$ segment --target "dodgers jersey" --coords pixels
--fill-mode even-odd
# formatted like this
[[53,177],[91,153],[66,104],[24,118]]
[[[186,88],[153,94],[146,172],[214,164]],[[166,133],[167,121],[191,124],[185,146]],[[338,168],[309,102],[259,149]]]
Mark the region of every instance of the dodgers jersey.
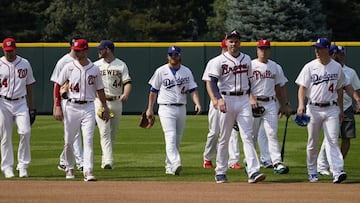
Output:
[[122,94],[123,92],[123,88],[122,88],[124,84],[131,81],[131,77],[130,77],[127,65],[121,60],[117,58],[110,63],[106,62],[103,58],[93,63],[99,67],[102,78],[105,88],[105,94],[108,96],[118,96]]
[[54,81],[60,85],[63,85],[68,79],[69,83],[69,88],[68,95],[69,99],[73,99],[83,101],[94,101],[96,96],[96,91],[104,88],[104,87],[100,72],[100,69],[89,60],[89,64],[83,67],[77,60],[73,60],[75,61],[66,64],[63,69],[60,73],[59,77]]
[[65,65],[66,64],[75,60],[73,57],[71,57],[69,53],[68,53],[63,56],[63,57],[58,60],[56,64],[50,79],[50,81],[55,82],[56,79],[59,75],[61,71]]
[[171,104],[175,103],[186,104],[187,102],[186,96],[189,90],[196,88],[198,87],[195,81],[192,73],[190,69],[185,66],[181,64],[178,70],[177,70],[174,75],[167,63],[157,69],[151,78],[148,83],[155,89],[159,90],[157,100],[157,104]]
[[249,81],[252,77],[251,60],[249,56],[240,52],[239,56],[235,58],[227,52],[214,58],[214,60],[209,61],[210,63],[208,64],[209,68],[209,76],[212,77],[218,78],[218,85],[219,91],[234,92],[246,91],[249,90]]
[[298,76],[295,82],[296,83],[307,88],[306,97],[312,102],[320,103],[324,103],[332,101],[336,101],[338,97],[336,90],[345,86],[345,77],[341,65],[332,59],[328,64],[324,65],[320,63],[318,59],[314,59],[305,65]]
[[15,60],[12,62],[7,61],[4,55],[0,60],[0,95],[3,96],[14,99],[22,97],[27,94],[25,86],[35,83],[35,80],[33,74],[32,68],[28,60],[17,55]]
[[[352,86],[354,90],[359,90],[360,88],[360,81],[358,76],[355,70],[345,65],[344,65],[342,69],[344,73],[346,80]],[[344,110],[345,110],[351,106],[352,106],[352,96],[350,96],[347,94],[345,90],[344,91],[344,103],[343,101]]]
[[268,97],[275,96],[276,94],[275,89],[275,85],[277,85],[284,86],[288,81],[288,79],[286,78],[280,65],[273,61],[268,59],[267,63],[263,63],[258,60],[259,59],[255,59],[253,60],[252,61],[252,65],[253,79],[251,85],[251,91],[254,96],[264,96]]

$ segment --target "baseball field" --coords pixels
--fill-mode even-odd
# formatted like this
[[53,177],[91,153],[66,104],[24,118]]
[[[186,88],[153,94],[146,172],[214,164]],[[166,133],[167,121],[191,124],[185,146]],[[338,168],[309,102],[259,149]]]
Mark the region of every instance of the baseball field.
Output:
[[[216,184],[214,180],[214,170],[202,168],[203,160],[202,156],[207,134],[207,115],[187,115],[187,122],[180,150],[183,168],[180,176],[165,175],[164,167],[165,149],[163,135],[158,117],[153,129],[143,129],[138,126],[140,116],[132,115],[124,115],[122,120],[114,151],[115,169],[111,170],[100,169],[101,152],[98,131],[94,137],[94,174],[98,180],[97,182],[84,182],[80,172],[75,173],[75,180],[65,180],[65,174],[57,169],[60,154],[63,144],[63,132],[62,123],[56,121],[50,116],[38,116],[36,121],[32,128],[31,148],[32,156],[32,162],[28,170],[30,177],[25,179],[15,178],[9,180],[0,175],[0,202],[65,202],[69,201],[82,202],[216,202],[338,202],[358,202],[360,197],[360,138],[353,139],[350,150],[345,160],[345,169],[349,178],[341,184],[333,185],[331,176],[319,176],[319,183],[309,183],[307,178],[306,159],[307,129],[298,126],[290,118],[288,126],[284,161],[290,168],[289,174],[283,175],[274,175],[272,169],[260,169],[266,175],[266,179],[263,183],[253,184],[247,184],[247,176],[243,170],[237,170],[229,169],[227,174],[229,183],[223,184]],[[285,123],[285,118],[281,118],[279,124],[278,134],[280,146],[282,142]],[[14,127],[13,138],[14,151],[17,152],[19,138]],[[356,115],[357,126],[360,126],[360,116]],[[241,148],[241,159],[244,159]]]

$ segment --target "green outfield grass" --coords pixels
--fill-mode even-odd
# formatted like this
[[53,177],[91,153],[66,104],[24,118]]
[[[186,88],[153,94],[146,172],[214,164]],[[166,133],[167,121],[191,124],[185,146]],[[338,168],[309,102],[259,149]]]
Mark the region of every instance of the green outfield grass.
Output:
[[[100,168],[101,153],[98,130],[96,128],[96,133],[94,137],[94,174],[98,180],[137,181],[207,181],[214,182],[214,169],[202,169],[204,144],[205,146],[207,130],[207,115],[201,115],[197,116],[191,115],[187,116],[187,122],[181,146],[181,155],[183,168],[181,176],[177,176],[165,175],[164,165],[165,151],[163,135],[158,117],[153,129],[141,129],[138,125],[140,117],[132,115],[126,115],[122,117],[121,125],[114,150],[115,170],[105,170]],[[38,116],[35,124],[33,125],[31,142],[32,160],[31,164],[28,170],[31,180],[65,180],[65,173],[56,169],[59,161],[59,156],[63,146],[63,130],[62,123],[54,120],[51,116]],[[267,175],[266,182],[307,182],[306,157],[306,151],[307,133],[306,128],[299,127],[291,120],[289,120],[285,156],[285,163],[289,166],[290,170],[289,174],[283,175],[274,175],[272,169],[261,169],[261,171]],[[345,161],[345,170],[348,174],[347,183],[360,183],[360,160],[359,156],[360,152],[360,138],[352,140],[351,148]],[[247,182],[247,177],[243,170],[233,170],[229,169],[227,174],[229,182]],[[280,147],[282,142],[285,119],[281,118],[278,131]],[[13,139],[14,149],[16,153],[19,139],[14,128]],[[332,177],[320,177],[320,182],[332,182]],[[82,174],[77,171],[75,181],[82,180]],[[357,115],[357,126],[359,126],[360,119]],[[241,159],[243,159],[242,148],[241,150]],[[0,179],[4,179],[3,174]]]

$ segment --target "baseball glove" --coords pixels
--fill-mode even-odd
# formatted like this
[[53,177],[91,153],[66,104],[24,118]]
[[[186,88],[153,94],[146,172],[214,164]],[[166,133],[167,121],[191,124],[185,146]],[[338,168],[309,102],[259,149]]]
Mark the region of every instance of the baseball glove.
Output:
[[[103,120],[105,120],[104,115],[104,108],[99,108],[97,112],[97,116]],[[114,114],[111,110],[109,113],[110,117],[110,119],[114,117]]]
[[36,109],[29,109],[30,123],[31,125],[35,122],[37,113]]
[[265,109],[263,106],[258,106],[257,108],[253,108],[252,111],[253,117],[262,117],[265,113],[266,110]]
[[295,121],[297,125],[304,127],[307,126],[307,125],[310,121],[310,116],[306,115],[308,114],[303,113],[302,116],[299,116],[295,114],[294,118],[294,122]]
[[234,127],[233,125],[233,129],[239,132],[239,128],[237,123],[235,121]]
[[155,116],[152,117],[150,121],[149,120],[148,118],[147,120],[146,112],[142,112],[139,126],[142,128],[144,128],[148,129],[152,127],[154,125],[155,121]]
[[59,91],[62,98],[64,99],[68,99],[68,97],[67,93],[69,89],[69,82],[67,81],[61,86]]

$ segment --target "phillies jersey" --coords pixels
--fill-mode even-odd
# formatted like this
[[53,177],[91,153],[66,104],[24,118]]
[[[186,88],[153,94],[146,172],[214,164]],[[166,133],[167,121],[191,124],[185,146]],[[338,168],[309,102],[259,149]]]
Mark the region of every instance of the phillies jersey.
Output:
[[275,90],[275,86],[277,85],[284,86],[287,81],[288,83],[288,79],[286,78],[280,65],[273,61],[268,59],[267,63],[263,63],[258,60],[259,59],[256,59],[252,60],[252,65],[253,79],[251,85],[251,91],[254,96],[262,96],[269,97],[274,96],[276,95]]
[[12,62],[7,61],[4,55],[0,60],[0,95],[13,99],[19,98],[24,96],[27,94],[25,86],[35,83],[35,80],[33,74],[32,68],[28,60],[17,55],[15,60]]
[[295,82],[299,85],[303,86],[307,89],[306,93],[306,97],[312,102],[321,103],[325,103],[331,101],[336,101],[338,97],[336,90],[343,87],[345,84],[345,77],[341,65],[332,59],[328,64],[324,65],[320,63],[318,59],[314,59],[305,65],[301,71]]
[[190,69],[183,65],[180,65],[179,70],[178,68],[174,74],[167,63],[157,69],[151,78],[148,83],[157,90],[159,90],[157,100],[157,104],[171,104],[175,103],[186,104],[187,102],[186,96],[189,90],[196,88],[198,87],[195,81],[192,73]]
[[91,101],[95,100],[97,90],[104,89],[104,87],[99,68],[95,65],[89,60],[89,64],[83,66],[76,60],[65,65],[59,76],[55,82],[59,84],[59,85],[63,85],[68,79],[69,83],[69,88],[68,95],[69,99],[73,99],[83,101]]
[[56,64],[50,79],[50,81],[55,82],[56,79],[59,75],[61,71],[65,65],[66,64],[71,62],[75,60],[73,57],[72,58],[68,52],[67,54],[66,54],[61,58],[60,58]]
[[116,59],[111,62],[112,63],[108,63],[103,59],[101,59],[93,63],[96,65],[100,68],[100,71],[105,88],[105,94],[108,96],[118,96],[122,94],[123,92],[123,85],[126,83],[131,81],[131,77],[130,77],[127,65],[121,60],[117,58]]
[[240,52],[239,56],[235,58],[227,52],[214,58],[214,60],[209,61],[208,68],[209,66],[209,76],[212,77],[218,78],[218,83],[219,91],[232,92],[241,92],[249,90],[249,81],[252,77],[252,73],[251,60],[249,56],[245,54]]

